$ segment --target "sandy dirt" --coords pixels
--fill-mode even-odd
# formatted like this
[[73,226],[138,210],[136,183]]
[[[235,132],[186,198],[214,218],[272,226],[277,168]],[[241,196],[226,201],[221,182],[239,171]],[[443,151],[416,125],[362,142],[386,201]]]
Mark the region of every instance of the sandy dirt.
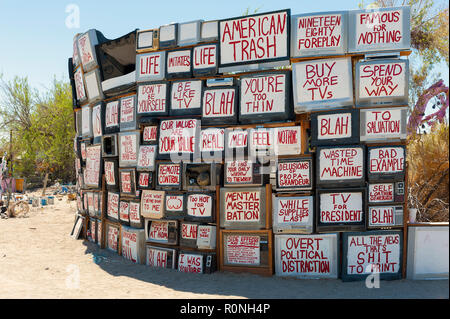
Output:
[[449,287],[448,280],[431,281],[413,281],[409,280],[381,281],[380,288],[367,289],[364,282],[355,282],[345,283],[340,280],[302,280],[290,278],[265,277],[249,274],[239,274],[220,272],[207,275],[179,273],[175,270],[165,269],[154,269],[144,265],[137,265],[106,249],[100,249],[98,245],[87,241],[72,239],[69,235],[73,227],[76,201],[69,201],[65,197],[60,201],[56,200],[54,205],[43,208],[31,208],[29,216],[25,218],[0,219],[0,298],[31,298],[35,299],[48,298],[133,298],[198,299],[215,298],[269,298],[273,299],[302,298],[422,298],[449,298]]

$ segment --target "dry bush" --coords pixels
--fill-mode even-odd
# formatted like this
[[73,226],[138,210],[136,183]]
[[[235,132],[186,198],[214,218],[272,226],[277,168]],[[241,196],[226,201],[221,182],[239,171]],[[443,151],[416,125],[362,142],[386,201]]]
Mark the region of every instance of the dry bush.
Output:
[[418,209],[416,220],[419,222],[449,222],[449,125],[446,123],[435,125],[428,134],[416,134],[409,137],[407,158],[408,164],[408,188],[409,190],[408,207]]

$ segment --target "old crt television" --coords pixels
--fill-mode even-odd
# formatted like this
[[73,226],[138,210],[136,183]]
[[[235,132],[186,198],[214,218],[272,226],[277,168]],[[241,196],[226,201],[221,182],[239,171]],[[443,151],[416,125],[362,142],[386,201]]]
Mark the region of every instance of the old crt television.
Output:
[[72,90],[72,105],[73,109],[75,109],[79,107],[79,104],[77,100],[76,89],[75,79],[74,74],[74,67],[72,58],[69,58],[68,61],[68,70],[71,88]]
[[229,127],[231,128],[225,128],[225,160],[239,159],[241,160],[247,157],[249,153],[249,131],[251,130],[239,128],[235,128]]
[[117,253],[119,252],[119,247],[120,229],[120,225],[115,225],[108,222],[107,221],[105,226],[106,234],[106,248]]
[[307,156],[303,157],[284,159],[278,159],[276,166],[276,190],[280,192],[295,191],[307,191],[312,190],[314,184],[313,165],[313,160],[311,156]]
[[166,79],[183,78],[188,78],[192,77],[192,51],[191,47],[186,49],[180,49],[171,51],[167,51],[166,58]]
[[181,250],[178,255],[178,272],[192,273],[209,274],[215,272],[217,268],[217,258],[216,253],[211,253],[191,251],[185,251]]
[[211,43],[209,44],[199,45],[194,47],[192,50],[193,75],[194,77],[209,76],[215,76],[218,72],[218,45],[215,43]]
[[155,159],[157,155],[157,145],[140,145],[139,148],[137,167],[137,170],[142,171],[154,171],[155,169]]
[[380,204],[405,203],[405,181],[396,182],[390,181],[379,183],[368,183],[368,196],[367,201],[369,205],[376,204]]
[[157,219],[161,219],[165,217],[165,191],[151,190],[142,190],[141,201],[141,213],[143,217],[148,218]]
[[408,6],[399,6],[401,7],[378,8],[374,9],[352,10],[348,11],[348,53],[354,53],[377,52],[384,51],[395,51],[410,50],[411,44],[411,37],[410,14],[411,8]]
[[359,131],[359,111],[355,109],[351,109],[347,110],[338,110],[330,112],[311,113],[311,145],[314,146],[337,145],[346,144],[358,144],[360,140]]
[[340,272],[340,251],[339,234],[334,233],[328,234],[311,234],[307,235],[291,234],[279,234],[275,235],[274,256],[275,254],[275,275],[283,277],[293,277],[303,279],[338,279]]
[[212,225],[199,225],[197,231],[197,248],[200,249],[211,250],[216,249],[216,243],[217,239],[216,232],[216,226]]
[[155,172],[151,171],[138,171],[137,174],[137,179],[136,181],[138,190],[150,189],[154,189],[155,185]]
[[144,219],[142,215],[141,214],[140,208],[141,205],[139,200],[130,200],[129,203],[129,215],[130,227],[137,228],[144,228]]
[[109,190],[119,190],[119,171],[118,166],[119,164],[117,159],[113,159],[105,158],[104,161],[104,172],[105,176],[106,188]]
[[133,31],[113,40],[106,41],[96,46],[97,55],[100,62],[100,69],[103,81],[102,84],[103,91],[107,96],[111,96],[128,92],[135,87],[136,42],[136,36],[137,30]]
[[361,145],[351,145],[347,146],[329,146],[317,147],[316,152],[316,185],[321,188],[344,187],[348,187],[365,186],[365,181],[366,173],[365,169],[366,165],[366,155],[365,146]]
[[355,232],[342,233],[342,249],[343,251],[341,277],[344,282],[366,280],[367,276],[371,275],[374,273],[379,273],[379,279],[384,280],[393,280],[402,278],[403,253],[403,232],[391,230],[381,230],[377,231]]
[[181,247],[184,247],[197,248],[197,240],[198,228],[200,224],[198,223],[186,221],[181,221],[180,224],[180,237],[179,239],[180,243],[179,243]]
[[270,178],[269,172],[265,171],[263,165],[259,163],[255,162],[251,160],[226,160],[224,166],[224,187],[237,187],[241,186],[244,187],[263,186],[269,182]]
[[104,95],[101,84],[101,77],[99,69],[95,69],[91,71],[84,74],[84,80],[89,103],[92,104],[100,101],[104,99]]
[[120,99],[116,99],[111,101],[106,102],[105,113],[105,133],[115,133],[120,131],[120,117],[119,119],[120,111]]
[[403,227],[404,215],[404,209],[403,205],[384,205],[382,206],[368,206],[367,229],[384,229],[399,228]]
[[196,20],[194,21],[179,23],[178,30],[179,28],[177,43],[178,41],[178,46],[184,46],[197,44],[200,40],[201,32],[201,27],[203,20]]
[[136,191],[136,170],[133,168],[120,168],[119,171],[120,191],[122,195],[131,196],[135,197]]
[[239,89],[240,95],[239,123],[263,123],[281,121],[288,121],[294,119],[294,114],[292,105],[291,82],[291,71],[284,70],[273,72],[241,76]]
[[218,22],[217,20],[213,20],[211,21],[203,21],[201,26],[201,30],[200,34],[202,43],[203,42],[207,42],[216,41],[218,40]]
[[186,195],[186,214],[184,220],[189,221],[212,223],[216,222],[216,199],[215,192],[187,192]]
[[74,81],[75,85],[76,97],[77,100],[80,105],[87,102],[88,96],[87,98],[86,91],[84,78],[84,74],[81,67],[78,67],[78,68],[74,70]]
[[209,162],[222,162],[224,154],[225,146],[225,128],[216,128],[210,127],[201,130],[200,135],[200,147],[201,157],[204,161]]
[[107,219],[116,222],[120,221],[119,220],[119,213],[120,197],[120,193],[116,192],[108,191],[107,196]]
[[136,48],[136,52],[140,53],[154,51],[159,49],[159,30],[157,29],[149,29],[145,30],[141,30],[137,31]]
[[272,249],[272,233],[270,230],[258,231],[238,231],[220,230],[221,254],[221,269],[225,271],[252,272],[271,276],[273,272],[272,259],[273,254]]
[[107,134],[102,136],[102,156],[105,158],[117,158],[119,154],[118,149],[118,135],[116,134]]
[[230,124],[237,124],[238,116],[238,97],[239,91],[237,86],[215,86],[211,87],[208,87],[203,90],[202,107],[202,124],[205,125]]
[[166,248],[157,246],[153,246],[148,244],[146,246],[146,265],[152,267],[165,268],[172,269],[176,269],[177,265],[177,250],[172,248]]
[[120,101],[120,131],[134,130],[138,128],[137,121],[136,111],[136,107],[137,99],[136,94],[132,94],[121,98]]
[[140,131],[138,130],[136,131],[132,131],[122,132],[118,134],[119,156],[119,167],[136,167],[138,158],[138,154],[140,142]]
[[129,200],[126,199],[128,198],[121,197],[120,199],[119,206],[119,221],[121,225],[129,226],[129,207],[130,209]]
[[97,241],[97,230],[96,232],[97,224],[97,220],[94,218],[89,218],[86,232],[87,238],[90,242],[96,243]]
[[216,163],[214,162],[210,163],[202,162],[200,163],[183,163],[183,190],[190,191],[194,191],[207,190],[214,191],[216,188],[216,186],[220,186],[222,181],[222,164]]
[[174,220],[157,220],[145,219],[145,227],[146,241],[150,243],[162,244],[171,245],[175,246],[178,245],[178,221]]
[[137,116],[139,123],[143,123],[148,122],[148,118],[159,116],[164,116],[168,115],[169,107],[169,90],[170,86],[168,81],[156,81],[154,82],[145,82],[137,84]]
[[130,227],[122,226],[121,229],[121,236],[122,256],[126,259],[130,260],[135,263],[140,264],[144,264],[146,259],[145,233],[144,229],[135,229]]
[[303,144],[303,136],[306,136],[307,132],[305,126],[295,125],[297,126],[277,127],[273,128],[273,134],[274,154],[277,156],[288,156],[301,155],[305,147]]
[[156,165],[156,182],[155,189],[179,190],[183,189],[182,188],[182,163],[162,162],[158,162]]
[[165,50],[160,52],[154,52],[138,54],[136,56],[136,81],[137,83],[149,81],[160,81],[165,79],[165,74],[166,66],[165,68],[166,58],[166,54]]
[[[330,12],[306,13],[291,16],[291,58],[308,57],[343,55],[347,53],[347,11],[334,11]],[[320,28],[325,24],[329,26],[329,31],[325,35]],[[314,30],[319,32],[314,32]]]
[[80,56],[82,67],[84,72],[87,72],[93,69],[99,65],[99,59],[98,59],[95,47],[100,44],[108,40],[101,32],[95,29],[90,29],[79,36],[77,40],[78,52]]
[[283,196],[273,194],[272,197],[273,208],[272,213],[273,233],[298,233],[311,234],[314,230],[314,218],[315,214],[314,205],[314,196],[297,195]]
[[392,142],[399,142],[405,140],[407,135],[406,133],[407,119],[407,107],[394,107],[390,108],[360,109],[360,141],[367,144],[372,143],[381,143],[389,141]]
[[271,227],[268,222],[269,216],[270,212],[266,212],[266,201],[271,199],[266,198],[266,187],[227,188],[220,188],[220,226],[227,229],[243,229],[250,230],[263,229]]
[[173,23],[161,26],[160,25],[159,32],[159,47],[160,49],[164,49],[173,48],[177,46],[178,33],[179,29],[179,24],[177,23]]
[[[350,57],[338,57],[334,58],[320,59],[308,61],[301,61],[296,63],[292,63],[292,72],[294,109],[295,113],[302,113],[314,111],[328,110],[333,108],[352,107],[354,101],[353,97],[352,62]],[[330,86],[327,82],[332,80],[334,85]]]
[[320,233],[325,232],[356,231],[364,231],[366,228],[366,214],[367,210],[366,199],[366,188],[341,188],[332,190],[316,189],[316,232]]
[[366,107],[394,105],[408,105],[409,73],[409,61],[406,59],[375,59],[371,60],[365,60],[357,62],[355,68],[355,103],[357,107]]
[[92,137],[93,136],[92,125],[92,107],[88,105],[83,105],[81,108],[81,136],[84,138]]
[[101,188],[101,182],[102,178],[101,178],[103,171],[103,163],[101,155],[101,144],[95,144],[86,147],[86,165],[84,169],[84,182],[86,187],[90,188],[94,188],[96,189]]
[[159,139],[158,136],[159,133],[157,121],[152,121],[150,122],[145,124],[141,126],[142,133],[141,142],[142,145],[147,145],[158,144]]
[[171,192],[167,191],[165,195],[165,210],[164,215],[167,219],[176,220],[184,219],[186,215],[186,209],[187,203],[186,194],[182,192]]
[[249,145],[250,157],[258,160],[259,162],[266,163],[270,161],[270,159],[274,158],[274,129],[272,128],[257,127],[249,129]]
[[369,182],[380,181],[405,181],[406,153],[406,146],[402,145],[387,145],[385,146],[367,147],[367,174]]
[[180,115],[201,115],[202,107],[202,94],[204,87],[203,80],[190,79],[188,80],[172,81],[171,83],[170,104],[170,108],[169,112],[171,116]]

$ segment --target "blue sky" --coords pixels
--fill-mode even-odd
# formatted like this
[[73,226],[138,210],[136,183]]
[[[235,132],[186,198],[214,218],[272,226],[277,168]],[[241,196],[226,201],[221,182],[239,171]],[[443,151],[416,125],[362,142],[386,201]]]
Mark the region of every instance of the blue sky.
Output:
[[[27,76],[31,84],[38,89],[43,89],[50,86],[54,76],[67,79],[67,60],[72,54],[72,38],[78,32],[83,32],[91,28],[99,30],[108,38],[112,39],[123,35],[137,28],[142,29],[155,28],[171,22],[183,22],[200,19],[209,20],[239,16],[249,7],[251,12],[258,7],[261,12],[290,8],[292,14],[311,12],[357,9],[359,0],[342,0],[338,1],[328,0],[280,0],[272,1],[250,0],[234,0],[218,1],[214,0],[168,1],[141,0],[135,1],[92,0],[52,1],[48,0],[34,1],[0,0],[0,33],[2,37],[2,43],[0,49],[0,71],[6,79],[11,79],[14,75]],[[71,4],[77,5],[80,11],[80,29],[68,28],[65,23],[69,13],[66,13],[66,7]],[[446,79],[448,78],[448,67],[444,64],[438,67]]]

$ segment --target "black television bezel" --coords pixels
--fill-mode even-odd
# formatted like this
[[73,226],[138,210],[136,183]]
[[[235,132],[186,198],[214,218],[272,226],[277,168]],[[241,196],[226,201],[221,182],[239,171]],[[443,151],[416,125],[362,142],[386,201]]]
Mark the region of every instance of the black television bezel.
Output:
[[[202,106],[201,109],[201,120],[202,125],[213,125],[238,124],[239,100],[239,89],[238,85],[234,85],[230,86],[217,86],[207,87],[203,89],[201,101]],[[208,117],[204,117],[204,111],[205,107],[204,98],[206,92],[217,90],[229,90],[232,89],[235,91],[234,102],[234,115],[230,116],[214,117],[210,118]]]

